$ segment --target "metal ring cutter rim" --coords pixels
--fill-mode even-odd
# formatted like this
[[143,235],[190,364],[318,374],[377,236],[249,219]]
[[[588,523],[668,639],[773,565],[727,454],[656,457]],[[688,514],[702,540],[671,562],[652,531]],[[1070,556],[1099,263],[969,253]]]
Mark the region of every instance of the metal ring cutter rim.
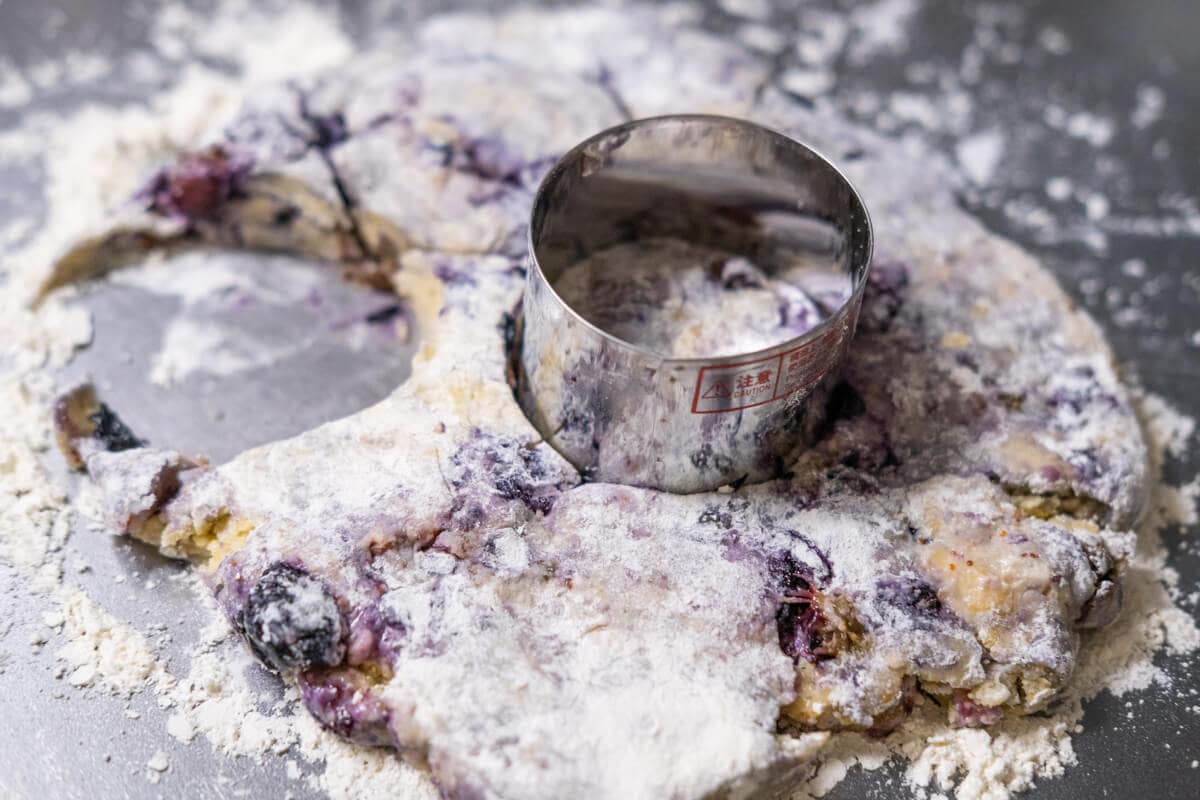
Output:
[[[563,155],[540,181],[534,196],[526,238],[531,268],[559,306],[587,328],[613,344],[647,357],[684,366],[702,366],[713,363],[714,358],[751,360],[775,351],[782,346],[795,347],[817,338],[838,322],[841,310],[854,304],[865,289],[874,247],[874,231],[869,212],[859,191],[840,168],[820,151],[800,140],[763,125],[740,118],[716,114],[689,113],[660,115],[627,121],[600,131],[577,144]],[[534,220],[545,201],[548,189],[563,171],[585,149],[597,142],[641,125],[668,121],[709,121],[756,128],[804,150],[821,162],[844,183],[857,210],[861,215],[865,243],[861,259],[854,259],[851,249],[850,272],[856,285],[843,303],[818,324],[799,336],[781,341],[760,349],[719,356],[676,357],[660,353],[627,341],[599,327],[581,315],[561,297],[541,268],[534,239]],[[855,270],[856,261],[860,261],[864,268]]]

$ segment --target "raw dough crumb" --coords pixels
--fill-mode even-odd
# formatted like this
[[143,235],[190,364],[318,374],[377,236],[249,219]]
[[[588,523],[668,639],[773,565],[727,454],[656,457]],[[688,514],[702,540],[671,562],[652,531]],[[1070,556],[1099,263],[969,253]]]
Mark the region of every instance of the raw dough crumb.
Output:
[[166,752],[162,750],[158,750],[154,754],[148,761],[146,765],[148,769],[161,773],[167,771],[170,765],[169,758]]

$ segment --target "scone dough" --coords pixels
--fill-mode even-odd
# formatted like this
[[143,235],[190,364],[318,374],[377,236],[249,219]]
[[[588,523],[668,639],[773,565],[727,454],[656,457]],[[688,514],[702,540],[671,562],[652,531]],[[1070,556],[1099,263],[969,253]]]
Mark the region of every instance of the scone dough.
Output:
[[[149,182],[140,210],[67,253],[46,289],[102,272],[154,247],[213,245],[283,250],[341,265],[353,278],[391,287],[411,303],[425,342],[410,379],[377,406],[214,467],[113,434],[96,397],[77,391],[60,401],[57,423],[64,446],[106,490],[112,526],[197,563],[229,618],[263,660],[299,683],[306,704],[325,725],[358,741],[390,745],[428,771],[445,796],[464,798],[680,798],[764,796],[787,787],[830,730],[893,731],[916,703],[938,703],[955,725],[981,725],[1044,708],[1070,678],[1082,630],[1106,625],[1120,609],[1119,568],[1147,490],[1144,442],[1100,332],[1028,253],[989,233],[956,207],[943,161],[852,126],[825,107],[806,108],[772,87],[764,59],[642,8],[444,17],[421,27],[404,53],[368,54],[311,81],[264,91],[209,148],[184,155]],[[555,158],[576,142],[624,117],[701,110],[747,117],[813,143],[844,166],[865,195],[877,227],[877,254],[852,354],[820,442],[778,480],[689,497],[587,482],[539,438],[512,398],[507,347],[523,285],[523,231],[533,188]]]

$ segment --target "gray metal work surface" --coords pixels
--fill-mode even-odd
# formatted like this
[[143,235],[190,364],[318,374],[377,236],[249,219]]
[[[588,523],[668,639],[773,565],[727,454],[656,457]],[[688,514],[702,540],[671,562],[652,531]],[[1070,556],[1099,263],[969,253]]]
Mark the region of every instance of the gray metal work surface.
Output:
[[[865,66],[838,62],[838,91],[921,92],[920,65],[954,63],[974,34],[971,21],[988,12],[1030,39],[1060,30],[1072,47],[1053,59],[987,63],[975,121],[978,128],[1006,130],[1022,119],[1040,122],[1051,102],[1068,102],[1108,116],[1127,117],[1139,86],[1153,84],[1169,99],[1163,116],[1150,133],[1119,125],[1102,158],[1080,138],[1041,124],[1006,139],[1005,155],[988,184],[965,193],[962,201],[993,229],[1031,248],[1058,274],[1070,293],[1102,322],[1128,376],[1191,416],[1200,416],[1200,230],[1183,226],[1173,237],[1110,229],[1108,247],[1100,255],[1073,237],[1051,237],[1013,211],[1052,176],[1064,176],[1080,186],[1106,184],[1114,219],[1161,214],[1161,199],[1200,192],[1200,49],[1200,5],[1192,2],[1021,2],[1006,6],[925,0],[908,28],[914,42],[900,56],[875,59]],[[190,376],[169,390],[148,383],[149,360],[180,301],[123,283],[92,286],[81,297],[95,316],[95,341],[71,365],[64,379],[94,374],[103,394],[147,439],[221,460],[251,445],[282,437],[369,405],[405,377],[414,344],[397,337],[366,348],[311,333],[341,317],[357,319],[389,304],[389,297],[342,284],[332,272],[283,257],[213,255],[284,281],[300,276],[320,287],[326,316],[274,313],[230,316],[228,325],[243,326],[247,336],[293,336],[300,343],[289,356],[254,376]],[[0,632],[0,691],[0,798],[318,796],[303,783],[285,779],[282,758],[259,764],[216,756],[202,739],[186,747],[165,734],[165,715],[149,693],[135,696],[130,705],[141,717],[129,719],[124,701],[75,691],[54,678],[53,645],[33,655],[28,642],[43,608],[23,591],[16,574],[0,564]],[[1193,711],[1200,680],[1185,662],[1162,656],[1174,683],[1117,699],[1105,694],[1088,705],[1083,732],[1074,739],[1080,765],[1033,791],[1036,798],[1113,797],[1193,798],[1200,794],[1200,715]],[[183,567],[138,544],[78,529],[69,540],[67,565],[88,564],[74,579],[108,608],[144,629],[159,623],[172,637],[164,652],[178,661],[198,635]],[[101,53],[144,47],[154,0],[0,0],[0,57],[27,65],[78,48]],[[99,86],[42,93],[25,109],[0,109],[0,132],[32,109],[68,109],[84,101],[128,101],[158,87],[109,81]],[[377,3],[349,0],[339,5],[351,32],[409,23],[445,3],[419,2],[384,14]],[[42,202],[39,174],[14,173],[0,164],[0,221]],[[870,774],[852,774],[830,797],[908,797],[894,765]],[[1200,550],[1189,539],[1194,530],[1167,537],[1185,594],[1200,584]],[[144,778],[146,762],[158,748],[170,753],[171,767],[156,784]],[[786,33],[798,24],[792,3],[776,1],[777,29]],[[1190,452],[1187,463],[1168,465],[1168,480],[1186,478],[1200,469],[1200,458]],[[706,3],[706,24],[726,33],[736,24],[727,14]],[[1063,204],[1056,223],[1066,230],[1085,214],[1079,204]],[[63,482],[72,480],[52,453],[46,459]],[[957,135],[930,133],[952,153]],[[276,679],[262,671],[253,680],[271,688]],[[1137,296],[1137,319],[1120,314]],[[1127,262],[1144,260],[1145,275]]]

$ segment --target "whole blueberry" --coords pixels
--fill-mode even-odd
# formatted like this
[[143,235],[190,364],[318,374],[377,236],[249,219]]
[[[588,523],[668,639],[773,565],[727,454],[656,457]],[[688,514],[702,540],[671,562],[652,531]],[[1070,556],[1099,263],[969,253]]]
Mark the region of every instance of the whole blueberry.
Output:
[[122,451],[144,446],[145,442],[136,436],[126,424],[105,403],[100,403],[96,412],[89,418],[96,426],[94,437],[101,442],[109,452]]
[[241,616],[241,626],[253,651],[266,664],[279,670],[306,669],[334,666],[341,663],[345,653],[345,625],[336,601],[323,582],[292,565],[279,561],[265,571],[251,590]]

